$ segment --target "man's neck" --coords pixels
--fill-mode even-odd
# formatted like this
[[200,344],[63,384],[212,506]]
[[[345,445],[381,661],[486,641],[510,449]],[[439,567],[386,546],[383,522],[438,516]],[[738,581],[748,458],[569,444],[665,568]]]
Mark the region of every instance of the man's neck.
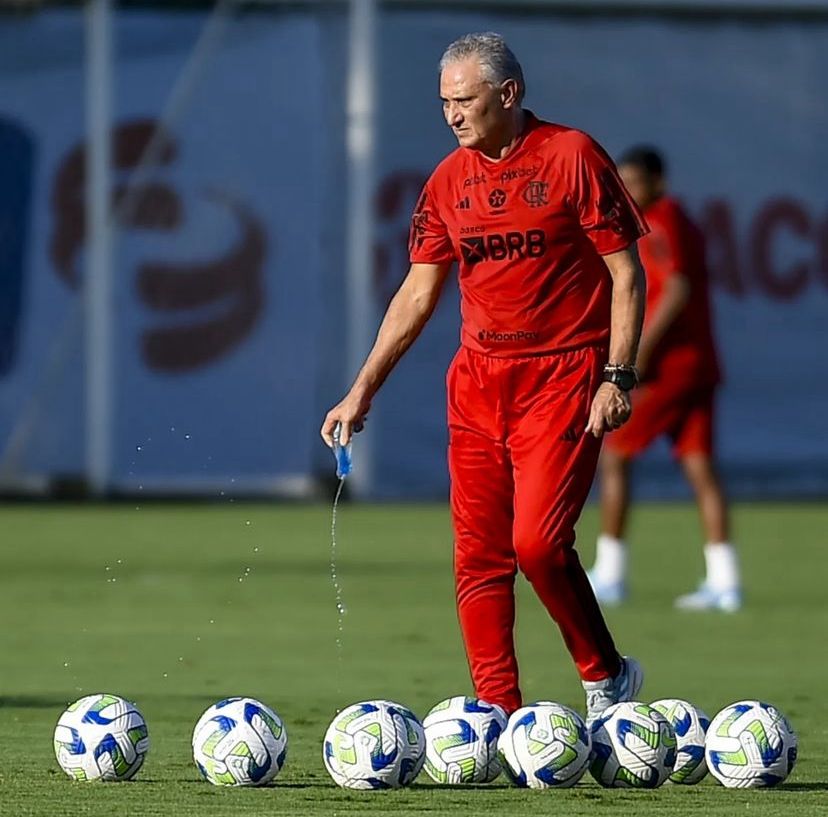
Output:
[[499,161],[504,159],[510,155],[520,140],[526,127],[526,115],[522,109],[518,108],[509,123],[508,127],[503,133],[500,139],[496,140],[491,147],[482,148],[481,152],[488,158],[495,161]]

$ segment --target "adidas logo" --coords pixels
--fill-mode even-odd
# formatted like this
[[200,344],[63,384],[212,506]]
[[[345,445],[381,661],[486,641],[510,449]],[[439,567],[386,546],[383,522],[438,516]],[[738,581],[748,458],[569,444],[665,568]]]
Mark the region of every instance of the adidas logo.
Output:
[[454,209],[463,210],[470,210],[470,200],[468,195],[457,202]]
[[568,428],[560,437],[560,441],[572,442],[576,442],[578,439],[578,433],[572,428]]

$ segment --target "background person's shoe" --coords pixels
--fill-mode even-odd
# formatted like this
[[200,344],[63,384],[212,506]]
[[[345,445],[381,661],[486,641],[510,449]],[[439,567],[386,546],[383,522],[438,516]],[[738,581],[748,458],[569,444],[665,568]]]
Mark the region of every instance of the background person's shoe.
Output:
[[675,601],[675,607],[680,610],[735,612],[741,608],[743,602],[739,588],[727,590],[714,590],[706,582],[702,582],[698,589],[694,592],[680,596]]

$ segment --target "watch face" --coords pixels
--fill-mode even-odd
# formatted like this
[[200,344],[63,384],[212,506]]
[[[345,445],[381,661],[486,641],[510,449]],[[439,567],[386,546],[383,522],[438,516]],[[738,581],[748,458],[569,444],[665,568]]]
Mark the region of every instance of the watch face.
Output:
[[634,372],[627,370],[611,370],[604,373],[604,380],[612,383],[618,386],[622,391],[628,391],[634,388],[638,382]]
[[634,373],[625,371],[618,373],[619,379],[619,385],[622,390],[629,391],[636,385],[636,379]]

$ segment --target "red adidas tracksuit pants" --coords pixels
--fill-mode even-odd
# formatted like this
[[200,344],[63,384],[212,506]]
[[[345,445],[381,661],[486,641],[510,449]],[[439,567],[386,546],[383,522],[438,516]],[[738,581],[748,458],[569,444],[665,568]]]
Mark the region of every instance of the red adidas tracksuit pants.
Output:
[[618,674],[620,666],[618,654],[574,547],[574,527],[588,494],[599,455],[600,441],[584,433],[605,357],[601,350],[592,348],[539,357],[501,358],[486,356],[461,347],[447,374],[451,505],[455,538],[455,570],[458,613],[476,696],[512,712],[521,705],[513,632],[515,617],[514,580],[519,567],[558,626],[583,680],[597,680]]

